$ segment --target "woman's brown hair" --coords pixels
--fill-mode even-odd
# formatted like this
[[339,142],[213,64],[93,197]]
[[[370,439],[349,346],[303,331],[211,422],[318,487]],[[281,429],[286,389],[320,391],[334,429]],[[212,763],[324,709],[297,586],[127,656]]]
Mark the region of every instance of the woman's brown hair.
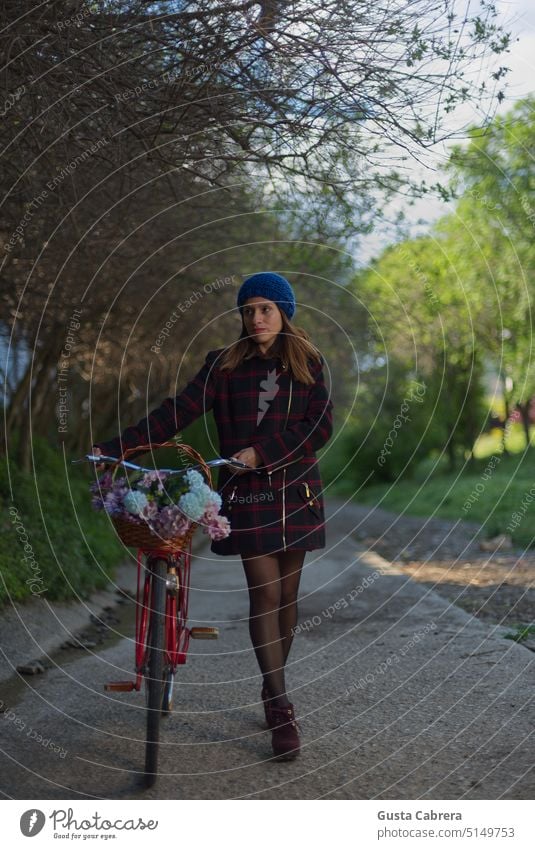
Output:
[[[306,384],[315,384],[315,379],[311,373],[308,362],[311,357],[321,363],[321,357],[318,350],[311,341],[308,332],[292,324],[284,312],[280,310],[283,326],[277,337],[270,347],[269,352],[280,354],[284,368],[287,368],[295,379]],[[247,332],[242,317],[242,331],[238,340],[227,348],[222,356],[218,367],[222,370],[233,370],[245,360],[258,353],[258,346]]]

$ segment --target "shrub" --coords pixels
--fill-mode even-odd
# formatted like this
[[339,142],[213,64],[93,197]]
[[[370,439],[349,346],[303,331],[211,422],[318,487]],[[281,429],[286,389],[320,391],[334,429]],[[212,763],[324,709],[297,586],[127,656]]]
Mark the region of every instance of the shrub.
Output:
[[72,466],[68,457],[65,464],[62,454],[40,439],[33,441],[34,474],[23,474],[7,457],[0,458],[0,498],[2,509],[0,544],[0,603],[5,604],[10,600],[20,601],[34,594],[51,600],[65,600],[75,597],[87,598],[93,590],[105,587],[113,576],[114,568],[125,552],[107,518],[96,514],[91,508],[89,490],[90,477],[87,468]]

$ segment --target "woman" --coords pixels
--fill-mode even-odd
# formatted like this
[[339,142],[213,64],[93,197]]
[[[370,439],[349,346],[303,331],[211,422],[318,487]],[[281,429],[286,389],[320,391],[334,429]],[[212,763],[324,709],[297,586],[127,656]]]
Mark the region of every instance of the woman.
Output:
[[220,455],[242,461],[257,472],[221,467],[217,486],[223,500],[222,514],[229,518],[233,532],[226,539],[211,542],[211,551],[223,555],[241,555],[250,597],[249,632],[263,678],[262,698],[276,758],[290,760],[299,754],[299,739],[293,706],[286,693],[285,668],[297,619],[297,594],[306,551],[325,547],[324,512],[321,479],[315,453],[332,435],[332,403],[324,382],[322,358],[305,332],[291,324],[296,306],[294,293],[286,278],[271,272],[261,272],[246,278],[238,293],[237,304],[243,320],[240,338],[228,347],[208,352],[203,368],[178,396],[170,398],[137,425],[126,429],[121,437],[93,446],[95,452],[115,456],[138,445],[164,442],[208,410],[213,409],[220,443]]

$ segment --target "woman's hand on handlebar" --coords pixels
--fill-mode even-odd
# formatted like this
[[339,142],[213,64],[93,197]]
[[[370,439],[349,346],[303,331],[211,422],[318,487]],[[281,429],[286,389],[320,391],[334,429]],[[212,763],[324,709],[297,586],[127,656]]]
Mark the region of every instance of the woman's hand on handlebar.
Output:
[[[94,466],[96,472],[99,474],[104,472],[106,468],[106,463],[99,463]],[[100,448],[93,446],[92,449],[92,454],[96,456],[101,456],[102,452]]]
[[[251,468],[255,468],[261,464],[261,458],[257,451],[251,447],[250,447],[234,453],[230,459],[230,460],[234,459],[246,464]],[[241,469],[231,466],[231,467],[236,474],[242,474],[247,473],[247,469]]]

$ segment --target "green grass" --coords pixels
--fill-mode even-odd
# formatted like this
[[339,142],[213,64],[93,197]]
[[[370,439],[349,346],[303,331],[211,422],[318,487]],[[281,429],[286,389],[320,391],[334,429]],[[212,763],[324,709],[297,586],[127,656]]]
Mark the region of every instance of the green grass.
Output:
[[513,640],[517,642],[521,642],[528,639],[531,636],[535,634],[535,625],[531,624],[527,625],[517,624],[515,627],[515,631],[505,634],[503,638]]
[[23,474],[10,459],[9,467],[12,487],[10,491],[6,457],[0,458],[0,500],[2,508],[0,523],[0,604],[23,600],[35,595],[51,600],[66,600],[76,597],[86,598],[96,589],[105,587],[113,576],[114,567],[126,553],[116,538],[108,519],[91,508],[88,486],[91,480],[88,470],[70,465],[66,471],[62,454],[40,440],[34,440],[35,474]]
[[[452,473],[445,471],[443,460],[434,470],[432,460],[426,460],[418,466],[412,479],[403,479],[392,484],[379,484],[360,489],[354,496],[356,502],[378,505],[393,512],[425,517],[434,516],[454,520],[458,518],[484,524],[484,537],[491,537],[499,533],[510,534],[515,544],[521,546],[534,545],[535,529],[533,519],[535,515],[535,500],[527,504],[518,527],[511,531],[507,527],[514,513],[523,511],[522,501],[535,483],[535,451],[508,456],[498,455],[499,460],[486,481],[482,479],[489,462],[489,456],[476,459],[461,472]],[[350,495],[349,480],[333,489],[333,494]],[[471,496],[470,506],[466,506]]]

